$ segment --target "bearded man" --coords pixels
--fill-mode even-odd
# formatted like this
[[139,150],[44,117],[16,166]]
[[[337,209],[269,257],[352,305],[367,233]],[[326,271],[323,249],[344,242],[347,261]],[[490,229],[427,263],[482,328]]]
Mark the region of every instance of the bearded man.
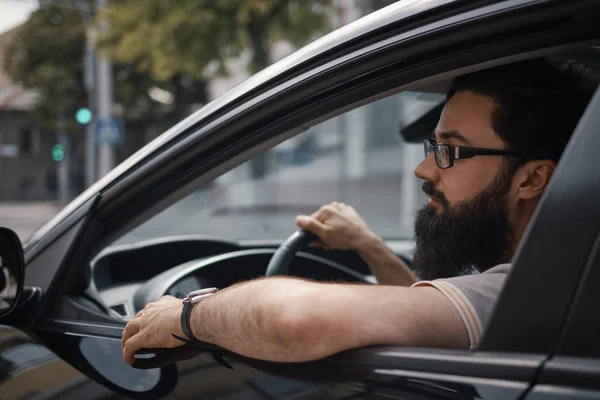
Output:
[[248,357],[283,362],[315,360],[346,349],[375,345],[391,345],[457,348],[475,347],[492,312],[494,303],[510,270],[511,260],[566,145],[591,96],[584,83],[581,67],[571,64],[557,65],[541,58],[499,67],[459,77],[454,81],[441,116],[431,138],[424,141],[425,159],[414,172],[423,182],[423,190],[429,197],[426,205],[418,211],[415,221],[415,248],[412,270],[386,247],[382,239],[372,232],[352,207],[336,202],[326,205],[310,216],[297,216],[296,225],[316,234],[325,248],[356,250],[370,267],[380,285],[357,285],[315,282],[289,277],[275,277],[240,283],[214,294],[209,293],[182,318],[182,300],[168,296],[149,305],[127,324],[122,337],[123,357],[130,365],[134,360],[134,353],[142,348],[170,348],[184,344],[176,336],[211,343]]

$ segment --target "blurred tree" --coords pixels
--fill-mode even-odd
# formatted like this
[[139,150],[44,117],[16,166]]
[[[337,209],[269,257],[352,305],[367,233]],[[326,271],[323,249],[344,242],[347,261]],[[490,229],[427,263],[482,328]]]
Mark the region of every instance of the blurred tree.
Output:
[[[5,60],[5,69],[13,81],[38,90],[39,96],[33,112],[42,127],[51,130],[56,129],[57,122],[62,120],[67,133],[81,132],[81,128],[75,120],[76,110],[80,107],[85,91],[83,83],[83,51],[86,38],[82,17],[78,10],[47,6],[34,11],[28,20],[20,27],[17,37],[8,47]],[[138,71],[134,66],[118,64],[115,67],[115,81],[114,90],[116,103],[120,105],[125,116],[140,118],[158,118],[164,105],[152,99],[148,91],[157,83],[149,75]]]
[[29,88],[36,88],[41,95],[33,111],[44,128],[56,128],[57,121],[61,118],[65,119],[67,131],[72,131],[78,127],[73,118],[67,120],[68,116],[74,115],[83,94],[83,62],[82,53],[85,37],[81,18],[76,11],[51,8],[43,8],[34,12],[26,23],[20,27],[18,36],[8,47],[5,60],[5,69],[13,81],[18,82]]
[[149,71],[156,80],[166,81],[178,75],[189,75],[201,80],[209,79],[216,74],[227,74],[225,61],[232,57],[237,57],[246,49],[251,50],[250,72],[255,72],[268,66],[270,62],[269,51],[273,43],[282,40],[297,46],[303,45],[314,36],[329,30],[329,13],[333,4],[331,0],[180,0],[174,3],[157,0],[125,0],[109,3],[99,17],[110,22],[109,31],[99,38],[99,47],[107,52],[112,58],[128,64],[135,64],[140,71]]
[[[227,75],[226,61],[247,51],[250,55],[249,72],[257,72],[270,64],[270,50],[273,42],[286,41],[297,47],[304,44],[315,36],[329,30],[329,17],[334,0],[179,0],[175,3],[161,0],[114,0],[98,15],[100,23],[104,18],[109,21],[109,30],[97,40],[99,51],[106,51],[115,62],[114,83],[115,102],[121,106],[125,118],[141,120],[147,125],[157,125],[156,133],[188,115],[191,108],[207,102],[205,81],[217,75]],[[14,81],[37,90],[40,95],[34,112],[42,126],[54,130],[59,120],[63,120],[66,132],[81,132],[74,118],[84,93],[83,78],[83,50],[86,38],[82,17],[79,10],[54,6],[47,1],[45,6],[35,11],[20,29],[18,37],[8,48],[5,64],[5,69]],[[265,160],[258,157],[253,166],[253,172],[257,177],[264,174]]]
[[[109,29],[98,41],[99,48],[107,52],[110,58],[135,66],[141,72],[149,72],[154,79],[171,83],[176,105],[179,98],[190,92],[180,85],[182,80],[205,81],[215,76],[228,74],[226,61],[249,50],[250,54],[249,70],[252,74],[270,65],[270,50],[273,43],[285,40],[297,48],[317,35],[329,30],[329,18],[333,5],[333,0],[179,0],[175,3],[158,0],[123,0],[109,3],[98,18],[109,22]],[[251,163],[252,175],[256,177],[263,176],[266,169],[266,157],[254,157]]]

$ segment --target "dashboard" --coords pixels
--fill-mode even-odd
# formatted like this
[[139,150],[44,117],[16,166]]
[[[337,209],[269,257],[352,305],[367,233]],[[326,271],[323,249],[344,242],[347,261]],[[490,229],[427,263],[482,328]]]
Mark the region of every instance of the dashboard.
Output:
[[173,296],[179,298],[184,298],[187,294],[191,292],[202,288],[203,287],[209,287],[209,285],[203,286],[200,281],[196,276],[189,276],[180,280],[170,287],[166,292],[167,295]]
[[[105,307],[109,309],[112,316],[118,316],[126,320],[131,318],[148,303],[159,299],[164,295],[170,295],[181,298],[191,291],[208,287],[224,288],[238,282],[264,276],[268,264],[277,248],[277,244],[270,245],[263,243],[252,245],[230,242],[212,238],[187,236],[166,238],[127,245],[109,247],[99,254],[91,263],[93,288]],[[329,281],[375,283],[366,264],[355,252],[345,251],[328,251],[311,247],[297,253],[290,267],[290,275],[314,280]]]

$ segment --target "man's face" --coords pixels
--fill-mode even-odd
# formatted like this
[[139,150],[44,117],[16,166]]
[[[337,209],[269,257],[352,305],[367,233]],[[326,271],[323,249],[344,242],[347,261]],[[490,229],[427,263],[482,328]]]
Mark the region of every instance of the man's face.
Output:
[[[428,202],[417,214],[415,222],[415,248],[413,265],[418,275],[424,279],[433,279],[460,275],[476,269],[483,271],[495,265],[509,260],[512,241],[512,231],[509,224],[508,199],[513,177],[505,165],[505,157],[495,156],[479,156],[455,161],[454,166],[447,169],[440,169],[436,164],[434,153],[430,155],[415,169],[415,175],[424,180],[423,191],[429,195]],[[492,130],[491,117],[496,104],[491,98],[467,92],[460,92],[453,96],[445,106],[434,133],[437,142],[451,145],[500,149],[505,149],[505,144]]]

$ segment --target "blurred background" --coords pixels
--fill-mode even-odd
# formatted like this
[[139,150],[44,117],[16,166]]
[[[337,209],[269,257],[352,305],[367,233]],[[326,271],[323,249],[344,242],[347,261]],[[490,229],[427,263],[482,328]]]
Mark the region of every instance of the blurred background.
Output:
[[[0,225],[15,229],[23,241],[67,203],[121,162],[176,123],[253,74],[317,38],[393,2],[389,0],[130,0],[0,0]],[[271,180],[291,181],[321,174],[359,178],[369,174],[378,176],[366,190],[373,192],[388,186],[391,178],[385,177],[402,163],[393,161],[401,153],[414,161],[422,151],[420,146],[404,145],[398,134],[398,124],[410,117],[407,110],[418,116],[442,100],[434,96],[412,96],[401,94],[372,104],[320,125],[237,168],[219,179],[220,187],[202,191],[177,205],[185,208],[186,201],[223,204],[223,192],[233,199],[246,199],[240,204],[229,204],[223,208],[208,207],[212,218],[253,205],[254,215],[247,221],[250,227],[262,214],[274,211],[256,200],[257,193],[266,196],[273,187],[256,189],[255,182]],[[322,201],[338,200],[353,203],[349,193],[359,188],[346,185],[335,193],[327,192]],[[416,200],[405,199],[406,208],[402,236],[410,236],[411,212]],[[368,131],[349,140],[343,136],[357,123]],[[399,195],[402,185],[394,174],[394,191],[381,192],[381,198]],[[382,218],[382,229],[398,233],[398,219],[390,223]],[[129,240],[145,238],[138,230]],[[267,230],[265,237],[278,236],[279,232]],[[414,198],[418,190],[411,186],[409,195]],[[307,205],[316,206],[322,199],[313,199]],[[294,198],[303,194],[284,191]],[[366,154],[380,148],[375,157]],[[311,193],[323,193],[323,189],[315,188]],[[294,221],[286,221],[286,230]]]

